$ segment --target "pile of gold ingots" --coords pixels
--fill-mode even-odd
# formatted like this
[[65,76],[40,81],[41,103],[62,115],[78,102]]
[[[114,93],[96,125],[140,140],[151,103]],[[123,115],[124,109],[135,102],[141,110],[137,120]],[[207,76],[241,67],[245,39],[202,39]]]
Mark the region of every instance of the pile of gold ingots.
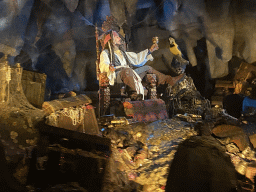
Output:
[[[177,150],[179,144],[190,137],[199,134],[195,129],[195,125],[199,122],[203,122],[199,115],[194,115],[190,114],[186,115],[178,115],[170,119],[160,120],[154,122],[148,123],[125,124],[118,126],[109,127],[113,133],[111,137],[113,150],[113,157],[119,171],[127,176],[127,186],[129,185],[129,181],[133,181],[140,186],[139,191],[160,191],[164,192],[170,166]],[[253,181],[253,177],[256,170],[256,163],[255,152],[249,147],[242,151],[234,144],[230,142],[221,142],[226,149],[226,153],[231,157],[231,160],[234,165],[237,172],[245,176]],[[124,185],[122,189],[125,190]]]
[[[119,126],[112,127],[118,135],[118,137],[112,137],[113,157],[119,171],[127,174],[128,179],[136,182],[142,187],[141,191],[165,191],[164,189],[166,184],[168,173],[168,169],[173,159],[179,143],[192,136],[198,134],[194,130],[193,125],[189,122],[182,121],[178,118],[161,120],[146,124],[144,123],[139,123],[117,127]],[[126,143],[128,137],[130,143]],[[140,147],[137,143],[141,143]]]
[[149,151],[149,158],[144,160],[140,167],[136,170],[137,176],[135,181],[143,186],[143,191],[165,191],[164,189],[166,184],[168,173],[168,169],[173,159],[177,149],[179,143],[192,136],[197,134],[189,122],[181,121],[177,118],[171,118],[173,119],[168,119],[151,123],[145,128],[149,131],[148,136],[144,141],[148,147]]

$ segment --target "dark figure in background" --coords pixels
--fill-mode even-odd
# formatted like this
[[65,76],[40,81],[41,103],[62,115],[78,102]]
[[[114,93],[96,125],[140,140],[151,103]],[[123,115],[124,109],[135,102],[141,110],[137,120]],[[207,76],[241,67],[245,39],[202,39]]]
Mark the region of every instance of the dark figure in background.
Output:
[[230,115],[236,118],[240,118],[241,117],[242,109],[243,104],[244,96],[237,94],[229,94],[231,95],[227,95],[223,100],[223,107],[227,112]]
[[241,116],[241,114],[245,114],[249,112],[248,110],[253,109],[256,111],[256,85],[252,85],[251,89],[252,88],[250,96],[246,96],[238,94],[233,94],[226,96],[223,100],[223,108],[226,109],[227,113],[232,116],[238,118],[242,117]]
[[256,84],[253,84],[251,88],[252,88],[250,96],[245,97],[243,101],[243,104],[242,109],[243,113],[249,112],[250,108],[254,108],[252,109],[256,110]]

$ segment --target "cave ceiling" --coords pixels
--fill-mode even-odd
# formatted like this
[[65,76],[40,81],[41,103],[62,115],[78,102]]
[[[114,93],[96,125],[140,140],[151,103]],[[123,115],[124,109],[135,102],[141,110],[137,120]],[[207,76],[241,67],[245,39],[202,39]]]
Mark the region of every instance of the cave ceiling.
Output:
[[[219,78],[225,76],[229,73],[228,62],[235,56],[249,63],[256,62],[256,32],[255,12],[256,2],[252,0],[237,1],[233,0],[1,0],[0,5],[0,52],[9,55],[9,61],[10,65],[20,62],[24,69],[38,71],[47,74],[47,89],[53,93],[61,93],[72,90],[81,91],[97,85],[95,63],[96,58],[95,25],[99,26],[99,32],[101,33],[100,27],[106,16],[111,14],[116,17],[118,23],[125,31],[129,50],[137,52],[147,48],[151,45],[153,36],[158,36],[160,49],[154,53],[154,61],[147,63],[158,70],[168,74],[172,73],[171,64],[173,57],[169,51],[168,37],[173,36],[177,41],[185,57],[189,60],[191,65],[195,66],[202,62],[208,66],[209,73],[211,78]],[[198,42],[204,40],[205,46],[201,46]]]

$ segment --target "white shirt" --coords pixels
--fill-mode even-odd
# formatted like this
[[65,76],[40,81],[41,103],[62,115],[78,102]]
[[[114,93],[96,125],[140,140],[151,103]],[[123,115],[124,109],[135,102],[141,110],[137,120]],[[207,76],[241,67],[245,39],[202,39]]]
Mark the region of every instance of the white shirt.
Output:
[[[130,52],[126,52],[127,56],[129,59],[131,64],[137,67],[141,67],[142,66],[149,60],[153,61],[153,58],[151,54],[148,54],[148,49],[145,50],[138,53]],[[106,72],[108,77],[109,77],[110,85],[114,85],[114,81],[116,76],[115,73],[116,72],[111,72],[109,69],[109,64],[111,63],[109,57],[108,51],[104,50],[101,52],[100,59],[100,65],[99,63],[100,72]],[[125,58],[120,50],[116,50],[115,52],[115,56],[117,57],[120,62],[121,66],[117,66],[116,69],[120,68],[121,67],[129,67],[125,59]]]
[[[148,54],[148,49],[145,50],[138,53],[130,52],[126,52],[126,54],[131,64],[137,67],[141,67],[142,66],[149,60],[153,61],[153,58],[151,54]],[[111,62],[109,58],[109,54],[107,50],[103,50],[101,53],[100,58],[100,65],[99,63],[100,72],[106,72],[109,79],[109,83],[110,85],[114,85],[114,82],[116,78],[116,73],[109,70],[109,65]],[[114,54],[118,59],[120,62],[121,66],[116,66],[115,68],[117,69],[121,67],[125,67],[129,68],[129,65],[128,65],[124,56],[120,50],[115,50]],[[136,90],[138,94],[143,94],[143,99],[144,97],[144,91],[143,87],[141,83],[141,79],[138,74],[134,71],[133,71],[136,78],[134,78],[135,86],[136,86]]]

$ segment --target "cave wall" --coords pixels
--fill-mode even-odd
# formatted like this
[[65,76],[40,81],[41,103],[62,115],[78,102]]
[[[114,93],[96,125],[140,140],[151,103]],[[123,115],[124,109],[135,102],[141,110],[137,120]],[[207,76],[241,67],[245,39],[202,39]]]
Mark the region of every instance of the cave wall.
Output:
[[[11,65],[20,62],[24,69],[40,71],[47,74],[47,92],[53,94],[63,93],[71,91],[97,90],[97,85],[95,63],[96,57],[95,28],[96,24],[100,27],[106,16],[111,14],[117,18],[119,25],[125,30],[129,50],[137,52],[150,47],[153,36],[158,36],[160,49],[153,53],[154,61],[147,63],[163,73],[175,75],[172,65],[173,55],[170,53],[168,39],[170,35],[176,38],[178,44],[183,53],[185,58],[189,59],[191,66],[205,65],[207,80],[226,76],[229,72],[228,63],[235,56],[249,63],[256,62],[256,57],[254,53],[256,37],[254,33],[256,25],[255,18],[256,1],[250,0],[239,1],[229,0],[141,0],[19,0],[11,1],[5,0],[0,2],[0,52],[9,55],[9,61]],[[207,57],[200,61],[200,49],[205,49]],[[206,47],[200,48],[200,42],[204,39]]]
[[197,42],[202,36],[206,38],[208,57],[208,65],[211,77],[212,78],[219,78],[228,74],[228,63],[234,55],[244,60],[249,63],[255,62],[255,56],[251,53],[255,48],[255,38],[253,38],[255,29],[255,10],[256,6],[255,1],[250,0],[242,1],[224,0],[226,1],[220,0],[215,1],[205,0],[194,1],[181,1],[178,10],[175,15],[169,26],[169,31],[174,31],[175,38],[183,38],[185,41],[189,60],[193,66],[197,65],[196,58],[192,48],[196,46]]

